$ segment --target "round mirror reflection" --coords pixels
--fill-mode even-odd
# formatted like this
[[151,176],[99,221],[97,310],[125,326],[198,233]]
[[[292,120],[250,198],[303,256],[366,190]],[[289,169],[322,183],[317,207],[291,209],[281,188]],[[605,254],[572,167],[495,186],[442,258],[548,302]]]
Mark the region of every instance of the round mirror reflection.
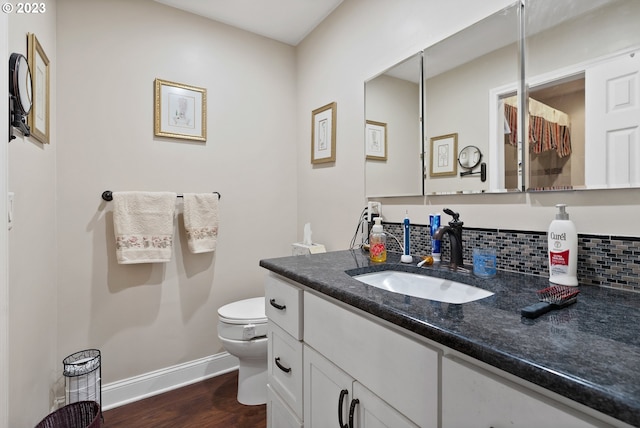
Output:
[[466,146],[459,152],[458,162],[460,166],[466,169],[472,169],[476,167],[481,162],[482,154],[477,146]]

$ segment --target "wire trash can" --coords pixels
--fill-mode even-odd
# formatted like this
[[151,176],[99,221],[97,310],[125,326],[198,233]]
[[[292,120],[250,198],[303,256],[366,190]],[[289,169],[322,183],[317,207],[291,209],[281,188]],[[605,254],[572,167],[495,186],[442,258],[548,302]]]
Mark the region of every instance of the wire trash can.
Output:
[[96,349],[87,349],[89,350],[80,351],[70,355],[63,360],[65,382],[66,404],[69,404],[80,401],[96,401],[101,407],[101,358],[100,351]]
[[41,421],[35,428],[102,428],[101,407],[96,401],[79,401],[67,405],[50,414]]

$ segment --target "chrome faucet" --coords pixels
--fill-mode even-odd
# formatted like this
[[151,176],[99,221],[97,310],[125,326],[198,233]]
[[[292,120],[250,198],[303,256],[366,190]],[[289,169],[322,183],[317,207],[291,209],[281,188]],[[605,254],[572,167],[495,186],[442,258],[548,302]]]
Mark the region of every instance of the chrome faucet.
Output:
[[433,239],[441,240],[446,233],[449,236],[451,252],[450,259],[450,267],[460,267],[464,266],[463,255],[462,230],[463,222],[459,220],[459,213],[454,212],[450,209],[446,208],[443,211],[447,214],[452,216],[453,220],[448,223],[448,226],[442,226],[437,229],[433,236]]

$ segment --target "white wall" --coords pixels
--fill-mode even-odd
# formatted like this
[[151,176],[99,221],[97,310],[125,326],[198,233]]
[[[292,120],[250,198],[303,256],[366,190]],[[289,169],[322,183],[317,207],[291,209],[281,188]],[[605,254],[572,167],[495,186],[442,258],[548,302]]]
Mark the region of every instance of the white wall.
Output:
[[[331,249],[347,248],[360,213],[365,204],[362,153],[364,112],[363,81],[416,52],[511,3],[507,0],[442,2],[435,0],[400,0],[392,2],[381,0],[348,0],[298,46],[298,99],[299,179],[299,222],[311,222],[314,226],[314,238]],[[429,213],[448,207],[460,213],[465,226],[544,231],[555,215],[555,203],[567,203],[569,212],[580,233],[590,233],[640,236],[640,223],[617,220],[636,218],[639,199],[637,190],[608,190],[603,191],[552,192],[540,194],[491,194],[383,199],[383,216],[390,221],[401,221],[407,209],[413,223],[427,224]],[[308,136],[310,132],[309,115],[314,108],[334,99],[338,103],[337,160],[335,166],[314,169],[309,163]]]
[[[58,299],[56,253],[56,154],[58,143],[56,136],[56,88],[53,84],[50,89],[51,106],[50,145],[43,145],[32,137],[25,138],[17,131],[17,138],[8,144],[8,189],[15,193],[14,222],[9,234],[9,322],[9,427],[35,426],[50,410],[53,402],[57,368],[60,363],[56,361],[57,345],[57,303]],[[27,55],[27,32],[34,32],[50,61],[50,82],[55,82],[57,73],[56,48],[56,1],[47,1],[47,13],[35,15],[13,13],[9,15],[9,51]]]
[[[234,300],[263,295],[264,270],[257,265],[261,258],[291,254],[291,244],[296,238],[296,171],[295,122],[295,69],[294,48],[150,1],[105,0],[101,1],[59,0],[58,5],[58,206],[59,325],[57,334],[59,345],[58,360],[78,350],[94,347],[101,349],[103,385],[224,351],[217,337],[217,308]],[[111,205],[99,197],[104,190],[132,190],[190,192],[220,192],[220,228],[216,253],[191,254],[186,246],[181,203],[178,199],[172,261],[166,264],[120,265],[116,264]],[[156,78],[207,88],[207,143],[153,137],[154,82]]]

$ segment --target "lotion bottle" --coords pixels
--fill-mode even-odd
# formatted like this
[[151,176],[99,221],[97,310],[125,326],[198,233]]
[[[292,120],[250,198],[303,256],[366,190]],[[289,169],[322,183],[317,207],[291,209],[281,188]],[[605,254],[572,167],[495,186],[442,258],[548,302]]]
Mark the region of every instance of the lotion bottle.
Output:
[[558,212],[554,220],[550,223],[548,234],[548,255],[550,282],[554,284],[570,286],[578,286],[577,271],[577,234],[575,226],[569,218],[565,204],[557,204]]
[[376,217],[374,221],[375,223],[371,230],[369,238],[369,246],[370,260],[373,262],[385,262],[387,257],[386,244],[386,235],[383,230],[382,221],[381,217]]

